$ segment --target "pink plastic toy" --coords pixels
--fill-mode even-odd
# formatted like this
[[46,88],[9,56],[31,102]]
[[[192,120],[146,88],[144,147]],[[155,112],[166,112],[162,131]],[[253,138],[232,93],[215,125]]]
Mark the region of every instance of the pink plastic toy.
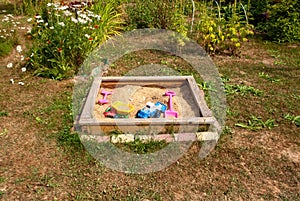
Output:
[[108,99],[107,101],[107,96],[111,94],[112,94],[112,92],[108,92],[108,91],[103,90],[102,89],[101,94],[104,95],[103,99],[98,100],[98,104],[103,105],[103,104],[107,104],[109,101]]
[[165,117],[176,117],[177,119],[178,115],[178,112],[174,111],[172,108],[172,97],[176,95],[175,92],[171,91],[168,91],[164,94],[167,96],[169,96],[169,103],[168,101],[169,105],[168,104],[169,108],[169,109],[165,111]]

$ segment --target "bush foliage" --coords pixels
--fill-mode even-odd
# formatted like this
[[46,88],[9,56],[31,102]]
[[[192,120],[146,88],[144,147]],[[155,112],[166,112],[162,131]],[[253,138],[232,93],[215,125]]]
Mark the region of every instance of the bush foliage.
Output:
[[34,70],[34,74],[55,79],[63,79],[74,75],[87,55],[96,47],[111,36],[118,34],[123,30],[130,30],[144,28],[151,28],[168,29],[178,32],[195,40],[208,52],[212,54],[221,54],[238,55],[241,47],[254,33],[254,27],[251,22],[267,33],[272,40],[283,42],[300,40],[300,7],[297,1],[287,0],[276,1],[272,0],[253,1],[247,0],[202,0],[198,1],[190,0],[118,0],[102,1],[92,4],[73,2],[67,4],[61,3],[46,3],[42,1],[32,4],[30,0],[22,0],[27,5],[25,13],[34,13],[32,29],[30,35],[33,41],[32,47],[27,59],[27,66]]
[[87,55],[91,51],[102,42],[112,35],[118,34],[121,28],[122,22],[120,15],[116,13],[113,6],[109,3],[105,4],[100,3],[89,6],[88,4],[71,4],[65,5],[57,3],[49,3],[44,6],[41,13],[34,16],[33,21],[33,27],[30,34],[33,40],[33,44],[27,66],[34,70],[34,74],[55,79],[63,79],[74,75]]
[[268,8],[269,10],[269,15],[268,20],[265,25],[265,30],[270,39],[274,41],[283,42],[291,42],[300,41],[300,6],[298,1],[288,0],[281,0],[279,3],[269,4]]
[[242,43],[248,41],[248,36],[254,34],[253,29],[253,25],[249,24],[248,19],[246,8],[241,2],[236,1],[232,4],[221,4],[221,0],[219,3],[216,1],[211,1],[213,2],[198,4],[198,12],[196,18],[194,38],[205,48],[207,52],[214,53],[227,53],[237,55]]

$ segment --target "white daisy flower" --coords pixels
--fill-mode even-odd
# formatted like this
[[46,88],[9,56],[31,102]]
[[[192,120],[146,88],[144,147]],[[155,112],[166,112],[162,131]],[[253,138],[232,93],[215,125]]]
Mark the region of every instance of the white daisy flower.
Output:
[[62,26],[65,26],[65,24],[66,23],[62,22],[57,23]]
[[78,20],[76,18],[72,17],[71,20],[72,22],[77,23],[78,23]]
[[22,48],[21,45],[18,45],[16,48],[17,52],[21,53],[22,52]]
[[28,21],[26,22],[31,22],[32,20],[32,18],[30,18],[26,20]]
[[22,68],[21,69],[22,72],[26,72],[27,69],[24,67]]
[[59,10],[64,10],[68,9],[68,6],[63,6],[59,7]]
[[80,17],[85,19],[85,18],[89,17],[85,14],[83,13],[78,15],[80,16]]
[[12,68],[13,67],[13,63],[8,63],[7,66],[7,68]]
[[78,21],[82,24],[88,23],[87,22],[87,21],[81,18],[78,18]]
[[64,15],[67,16],[71,16],[72,14],[69,10],[65,10],[67,11],[64,11]]
[[18,84],[24,86],[24,82],[18,82]]

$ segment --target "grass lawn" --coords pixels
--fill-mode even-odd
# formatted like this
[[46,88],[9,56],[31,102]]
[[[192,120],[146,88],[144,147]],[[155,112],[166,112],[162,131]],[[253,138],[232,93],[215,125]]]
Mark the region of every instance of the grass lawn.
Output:
[[[10,54],[0,57],[0,172],[0,200],[172,200],[300,200],[300,128],[296,126],[293,117],[300,115],[300,44],[277,44],[263,41],[257,36],[242,47],[240,57],[232,57],[216,55],[212,57],[226,85],[227,99],[227,113],[226,128],[214,151],[203,160],[199,160],[198,153],[202,143],[195,142],[181,159],[162,171],[143,175],[129,174],[113,171],[100,164],[87,153],[73,129],[73,121],[71,113],[73,85],[73,79],[58,81],[32,76],[30,71],[22,72],[20,67],[7,68],[7,64],[17,59],[14,47]],[[121,75],[137,63],[163,63],[167,61],[171,65],[180,65],[181,60],[152,51],[142,51],[123,58],[117,63],[118,69],[112,69],[107,75]],[[18,84],[23,81],[24,85]]]

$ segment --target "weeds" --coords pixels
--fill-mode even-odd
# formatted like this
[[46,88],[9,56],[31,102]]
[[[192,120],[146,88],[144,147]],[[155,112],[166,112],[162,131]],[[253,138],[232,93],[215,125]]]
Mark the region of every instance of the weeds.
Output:
[[234,84],[225,84],[225,91],[227,95],[238,94],[242,95],[243,96],[247,94],[251,94],[255,96],[261,96],[263,93],[264,92],[251,86],[242,85]]
[[278,125],[275,124],[275,120],[273,119],[269,119],[265,121],[263,121],[261,117],[258,117],[251,115],[250,118],[246,124],[244,123],[236,123],[235,126],[247,129],[254,131],[256,131],[265,128],[271,129]]
[[273,78],[270,76],[268,75],[270,74],[265,74],[264,72],[260,72],[259,75],[259,77],[267,80],[273,83],[276,83],[282,81],[279,79]]
[[6,111],[0,111],[0,117],[7,116],[8,116],[8,112]]
[[259,96],[263,95],[263,91],[262,91],[251,86],[235,84],[229,84],[230,78],[226,76],[222,76],[221,78],[224,84],[226,96],[227,95],[239,94],[243,96],[247,94],[251,94],[255,96]]
[[299,116],[289,115],[291,114],[286,114],[285,116],[284,114],[284,119],[288,120],[292,123],[299,127],[300,127],[300,114]]
[[152,140],[145,142],[144,142],[139,139],[135,139],[133,142],[129,142],[120,144],[120,143],[114,145],[126,151],[141,154],[152,153],[159,150],[163,148],[167,145],[166,141],[156,141]]

